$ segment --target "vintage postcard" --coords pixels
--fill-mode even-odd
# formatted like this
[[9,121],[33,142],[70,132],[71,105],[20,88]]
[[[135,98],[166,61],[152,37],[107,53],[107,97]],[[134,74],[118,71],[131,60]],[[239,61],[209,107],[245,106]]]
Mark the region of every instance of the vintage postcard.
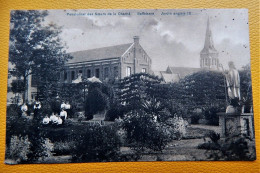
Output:
[[6,147],[5,164],[47,163],[110,162],[135,161],[203,161],[244,160],[248,161],[256,159],[253,108],[252,99],[248,18],[248,9],[189,9],[121,10],[14,10],[10,12],[10,32],[8,86],[6,124]]

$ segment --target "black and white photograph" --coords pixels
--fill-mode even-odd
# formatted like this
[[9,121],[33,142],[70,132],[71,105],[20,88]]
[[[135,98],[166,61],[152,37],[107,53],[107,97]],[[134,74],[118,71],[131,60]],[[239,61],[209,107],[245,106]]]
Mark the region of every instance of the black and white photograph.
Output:
[[112,10],[91,9],[87,10],[10,10],[10,25],[6,125],[6,143],[5,164],[113,162],[159,161],[251,161],[256,160],[253,105],[251,76],[248,9],[121,9]]

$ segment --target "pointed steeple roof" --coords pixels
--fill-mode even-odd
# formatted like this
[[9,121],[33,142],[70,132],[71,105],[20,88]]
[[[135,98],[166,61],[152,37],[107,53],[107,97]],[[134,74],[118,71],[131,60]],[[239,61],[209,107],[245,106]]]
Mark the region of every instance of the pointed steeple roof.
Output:
[[202,53],[217,53],[217,51],[214,46],[212,35],[212,33],[210,27],[209,18],[208,16],[207,25],[205,40],[204,47],[201,52]]

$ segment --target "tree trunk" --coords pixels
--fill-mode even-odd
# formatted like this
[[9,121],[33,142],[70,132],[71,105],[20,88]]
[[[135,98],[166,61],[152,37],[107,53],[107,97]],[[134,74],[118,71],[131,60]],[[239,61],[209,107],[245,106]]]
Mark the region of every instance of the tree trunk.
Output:
[[23,103],[27,103],[28,99],[28,89],[27,76],[25,73],[23,77],[24,83],[24,88],[23,99]]

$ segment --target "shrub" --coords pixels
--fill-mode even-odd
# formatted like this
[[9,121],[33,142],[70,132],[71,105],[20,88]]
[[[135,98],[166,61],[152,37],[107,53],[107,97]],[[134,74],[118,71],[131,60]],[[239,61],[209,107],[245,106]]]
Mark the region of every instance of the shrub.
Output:
[[109,97],[98,88],[94,89],[92,89],[89,93],[86,99],[85,108],[85,114],[87,117],[87,119],[92,119],[94,114],[95,114],[109,108]]
[[14,121],[18,118],[21,117],[22,113],[22,112],[19,106],[17,105],[12,104],[12,105],[7,106],[7,125]]
[[220,134],[214,132],[210,132],[209,134],[209,138],[210,138],[212,142],[217,143],[220,139]]
[[220,110],[216,108],[213,107],[211,108],[210,109],[205,111],[205,117],[207,121],[208,119],[208,124],[211,125],[219,125],[219,116],[216,114],[221,111]]
[[59,142],[55,142],[54,145],[54,150],[53,150],[55,155],[62,155],[71,154],[71,152],[74,148],[75,150],[75,141],[63,141]]
[[198,124],[200,117],[200,115],[196,113],[192,115],[191,118],[191,124]]
[[231,160],[235,161],[240,160],[255,160],[256,158],[254,145],[249,144],[254,142],[249,138],[243,135],[236,135],[228,137],[223,140],[220,140],[219,135],[220,134],[213,134],[213,133],[209,135],[211,141],[207,142],[208,143],[201,144],[197,147],[200,149],[204,149],[208,150],[206,153],[209,159],[218,160]]
[[176,115],[175,114],[174,118],[169,118],[165,123],[171,127],[172,129],[173,127],[173,131],[177,139],[179,139],[183,137],[185,137],[186,133],[186,128],[188,124],[188,122],[181,117],[179,117]]
[[37,152],[38,156],[38,161],[43,161],[52,156],[52,151],[54,150],[54,146],[48,138],[42,138],[40,139],[41,141],[41,146],[40,150],[41,150],[38,154]]
[[155,116],[149,114],[145,114],[145,112],[138,112],[138,113],[127,116],[123,119],[122,127],[126,132],[126,139],[127,141],[134,150],[141,150],[148,149],[156,151],[162,151],[168,142],[170,142],[174,137],[174,129],[172,128],[168,125],[164,123],[160,123],[156,121]]
[[209,141],[209,142],[198,145],[198,149],[214,150],[219,150],[220,148],[220,144],[219,142],[220,138],[220,134],[213,132],[208,132],[210,133],[206,136],[209,137],[211,141]]
[[91,126],[88,126],[90,127],[84,129],[84,133],[81,133],[81,134],[78,138],[75,143],[75,149],[72,150],[72,161],[77,162],[95,162],[114,161],[118,161],[119,159],[120,141],[120,139],[116,132],[117,132],[117,127],[115,126],[104,126],[95,125]]
[[28,136],[24,136],[18,135],[20,136],[12,136],[10,142],[8,150],[7,148],[7,153],[6,157],[7,159],[11,159],[15,161],[17,163],[23,162],[28,160],[28,156],[27,156],[30,151],[30,144],[31,144],[29,140],[28,141]]
[[106,120],[109,121],[113,121],[118,118],[121,117],[123,117],[124,111],[124,107],[120,104],[112,104],[106,115]]

